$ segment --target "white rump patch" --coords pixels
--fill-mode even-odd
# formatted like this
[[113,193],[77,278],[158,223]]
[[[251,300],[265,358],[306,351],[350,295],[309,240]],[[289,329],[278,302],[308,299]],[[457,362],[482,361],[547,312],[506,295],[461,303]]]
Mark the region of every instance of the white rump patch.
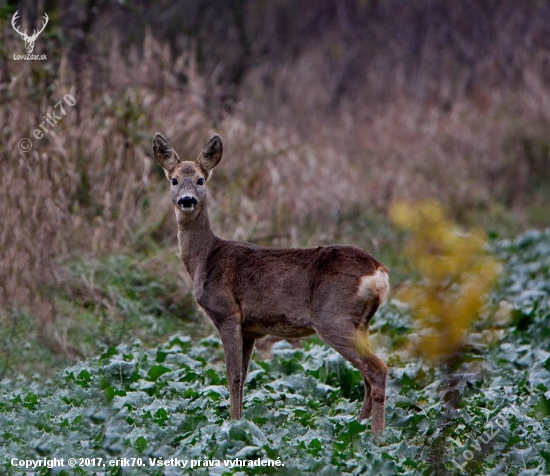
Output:
[[359,287],[358,294],[359,295],[366,298],[370,298],[377,296],[380,300],[380,304],[384,303],[389,292],[389,277],[386,271],[378,267],[373,275],[362,276]]

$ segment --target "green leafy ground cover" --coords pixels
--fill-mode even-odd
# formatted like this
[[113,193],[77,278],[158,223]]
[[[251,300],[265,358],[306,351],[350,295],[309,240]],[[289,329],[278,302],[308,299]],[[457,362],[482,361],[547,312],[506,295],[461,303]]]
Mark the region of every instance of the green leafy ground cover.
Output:
[[[20,374],[29,375],[37,373],[51,377],[61,368],[69,364],[67,354],[85,358],[98,355],[102,348],[138,339],[147,347],[152,347],[178,332],[192,332],[196,336],[204,337],[212,331],[208,327],[203,334],[194,298],[182,285],[181,276],[185,271],[177,254],[169,250],[152,258],[138,255],[113,255],[99,259],[73,259],[63,265],[60,285],[51,291],[55,295],[57,310],[55,328],[57,334],[62,336],[70,352],[56,353],[45,342],[35,319],[21,310],[12,310],[0,324],[0,380],[11,374],[10,369],[17,368]],[[154,261],[160,255],[163,261]]]
[[[10,458],[103,458],[103,462],[123,458],[140,458],[145,466],[68,469],[38,469],[34,474],[105,474],[109,475],[248,474],[392,475],[397,474],[510,474],[535,475],[550,474],[550,231],[527,233],[515,240],[495,242],[493,248],[505,265],[503,280],[492,296],[492,303],[470,336],[464,357],[453,370],[452,380],[445,369],[425,364],[410,356],[404,344],[412,326],[405,307],[393,301],[376,316],[377,352],[389,363],[387,414],[387,428],[382,445],[376,444],[369,432],[371,423],[356,422],[362,400],[362,384],[359,373],[333,351],[314,339],[304,342],[304,349],[295,349],[283,342],[275,345],[271,360],[253,361],[245,390],[244,419],[236,423],[228,420],[229,406],[221,345],[216,336],[196,341],[180,334],[150,350],[138,340],[132,344],[107,347],[100,356],[61,371],[56,380],[3,379],[0,397],[0,468],[8,474],[25,472],[11,467]],[[279,459],[284,467],[202,467],[203,460],[238,460]],[[150,466],[150,459],[200,460],[202,466],[184,470],[172,467]],[[452,408],[441,395],[444,390],[460,392],[459,408]]]

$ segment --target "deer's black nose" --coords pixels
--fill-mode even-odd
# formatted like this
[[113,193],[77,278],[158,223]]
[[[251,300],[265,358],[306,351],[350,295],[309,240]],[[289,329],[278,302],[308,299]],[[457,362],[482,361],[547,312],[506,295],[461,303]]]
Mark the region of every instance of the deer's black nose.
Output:
[[179,198],[177,202],[178,206],[182,206],[185,208],[189,208],[197,205],[197,201],[195,197],[189,196],[184,196]]

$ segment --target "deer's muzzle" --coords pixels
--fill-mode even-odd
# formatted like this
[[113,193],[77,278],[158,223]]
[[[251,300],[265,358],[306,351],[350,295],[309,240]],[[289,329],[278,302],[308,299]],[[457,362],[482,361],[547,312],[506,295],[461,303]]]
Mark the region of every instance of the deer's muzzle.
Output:
[[178,199],[177,204],[182,211],[186,212],[190,212],[194,210],[197,204],[198,203],[196,198],[192,196],[183,196]]

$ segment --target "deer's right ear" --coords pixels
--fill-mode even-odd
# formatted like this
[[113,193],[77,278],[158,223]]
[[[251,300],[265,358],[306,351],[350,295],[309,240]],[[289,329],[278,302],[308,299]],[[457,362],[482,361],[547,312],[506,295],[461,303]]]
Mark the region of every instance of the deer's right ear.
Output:
[[169,177],[169,175],[175,168],[180,162],[179,157],[170,144],[162,134],[156,133],[154,137],[153,144],[153,149],[155,157],[160,166],[164,169],[167,177]]

